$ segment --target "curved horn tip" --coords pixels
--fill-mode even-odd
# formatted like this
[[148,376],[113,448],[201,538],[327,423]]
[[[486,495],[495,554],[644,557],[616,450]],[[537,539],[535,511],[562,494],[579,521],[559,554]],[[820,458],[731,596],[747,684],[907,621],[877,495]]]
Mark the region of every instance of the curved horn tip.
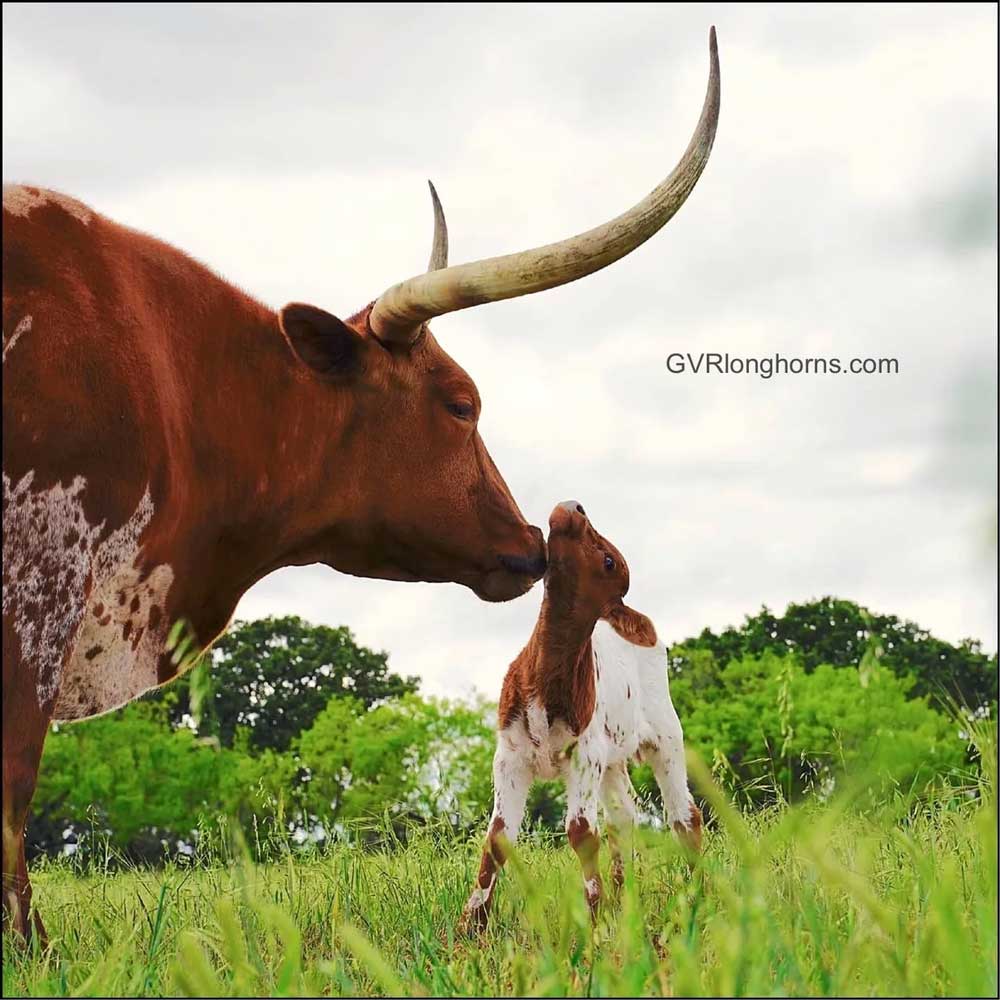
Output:
[[[714,25],[710,29],[709,41],[710,55],[708,94],[714,96],[711,101],[714,106],[714,112],[716,119],[718,115],[720,71],[718,48],[716,29]],[[713,135],[715,126],[713,124]],[[710,99],[707,95],[706,100]]]
[[[701,175],[714,143],[720,108],[720,77],[716,28],[710,27],[710,69],[707,89],[699,121],[685,153],[666,179],[641,201],[615,219],[569,239],[534,249],[445,268],[446,256],[437,267],[438,231],[429,272],[392,286],[375,301],[368,322],[377,337],[401,341],[411,340],[425,320],[473,306],[528,294],[563,285],[600,270],[633,251],[663,227],[677,213]],[[429,181],[435,212],[436,231],[439,204],[433,184]],[[447,230],[440,212],[441,232],[446,247]]]
[[445,214],[433,182],[428,179],[428,184],[431,197],[434,220],[434,228],[432,250],[428,265],[428,271],[440,270],[447,267],[448,261],[448,235]]

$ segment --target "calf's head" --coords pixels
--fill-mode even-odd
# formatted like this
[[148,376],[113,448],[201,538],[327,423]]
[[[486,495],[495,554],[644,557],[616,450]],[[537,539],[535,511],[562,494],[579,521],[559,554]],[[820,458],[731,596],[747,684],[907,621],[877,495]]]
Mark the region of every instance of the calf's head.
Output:
[[556,505],[550,516],[548,542],[549,564],[545,579],[546,597],[574,616],[589,622],[600,618],[609,622],[621,636],[638,645],[650,646],[656,643],[655,630],[649,618],[627,606],[623,600],[629,589],[629,568],[620,551],[594,528],[580,503],[571,499]]

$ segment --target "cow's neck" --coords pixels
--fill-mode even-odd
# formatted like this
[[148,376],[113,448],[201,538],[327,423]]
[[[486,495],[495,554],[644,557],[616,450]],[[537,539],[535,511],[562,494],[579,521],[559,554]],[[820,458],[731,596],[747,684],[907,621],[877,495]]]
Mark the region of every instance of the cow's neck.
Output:
[[[322,510],[328,522],[343,484],[338,481],[339,470],[328,461],[345,429],[349,399],[316,379],[295,359],[273,312],[247,299],[238,316],[216,326],[216,341],[208,363],[199,368],[189,395],[192,400],[189,435],[173,438],[193,441],[189,457],[196,494],[186,505],[195,520],[192,537],[197,539],[201,525],[213,526],[202,555],[205,570],[204,625],[196,628],[200,638],[212,638],[224,626],[244,591],[276,568],[317,562],[321,556],[316,540],[322,527],[316,511]],[[191,609],[192,618],[202,617],[198,609]]]
[[596,694],[591,638],[598,616],[596,612],[590,614],[563,600],[554,599],[547,588],[536,625],[534,637],[537,652],[533,665],[533,687],[545,706],[550,722],[560,719],[567,722],[577,734],[588,724],[595,704]]

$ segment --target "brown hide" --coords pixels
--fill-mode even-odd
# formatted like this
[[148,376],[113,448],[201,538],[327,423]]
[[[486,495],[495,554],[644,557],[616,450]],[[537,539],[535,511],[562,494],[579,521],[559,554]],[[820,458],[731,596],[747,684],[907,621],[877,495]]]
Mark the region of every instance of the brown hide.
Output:
[[49,718],[75,719],[109,710],[177,673],[163,644],[172,623],[184,619],[203,648],[225,628],[242,594],[261,577],[282,566],[322,562],[350,574],[390,579],[459,582],[487,600],[506,600],[525,592],[545,568],[542,534],[526,523],[476,430],[480,402],[474,383],[424,328],[411,345],[383,344],[370,333],[366,308],[345,323],[315,307],[292,305],[276,314],[181,252],[151,237],[120,226],[65,196],[30,187],[4,188],[3,357],[4,582],[3,621],[4,913],[26,932],[28,888],[20,835]]
[[655,645],[655,631],[650,620],[622,603],[629,586],[629,569],[619,550],[593,528],[579,502],[567,501],[556,506],[551,515],[548,542],[549,563],[545,578],[545,592],[536,625],[527,644],[508,669],[501,694],[497,726],[502,730],[524,714],[532,700],[545,707],[550,724],[562,719],[577,735],[588,725],[594,710],[596,695],[591,637],[598,618],[609,620],[620,634],[639,645]]

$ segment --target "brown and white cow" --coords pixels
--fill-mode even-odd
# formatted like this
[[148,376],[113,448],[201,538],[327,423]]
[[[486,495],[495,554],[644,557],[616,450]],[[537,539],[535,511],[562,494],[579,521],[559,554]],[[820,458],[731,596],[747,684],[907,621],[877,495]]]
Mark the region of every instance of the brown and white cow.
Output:
[[598,808],[603,810],[616,890],[624,881],[622,839],[629,840],[638,814],[627,766],[638,759],[651,765],[660,789],[667,821],[688,849],[700,851],[702,816],[688,788],[682,728],[670,697],[666,666],[667,651],[650,619],[623,603],[631,582],[627,563],[617,548],[594,529],[581,503],[565,500],[550,514],[545,595],[530,639],[508,668],[499,702],[497,743],[493,766],[494,804],[476,883],[463,912],[462,925],[467,932],[486,929],[498,875],[519,832],[531,785],[535,779],[563,779],[566,787],[566,832],[582,866],[585,899],[595,915],[603,892],[599,869]]
[[28,935],[30,894],[22,835],[48,724],[104,713],[171,679],[179,669],[164,645],[174,623],[187,622],[200,649],[221,634],[244,591],[275,568],[321,562],[348,574],[398,580],[459,582],[486,600],[506,600],[524,593],[545,570],[545,545],[540,531],[526,523],[476,431],[480,402],[474,383],[439,345],[425,323],[444,313],[567,283],[623,257],[663,226],[686,199],[709,157],[718,118],[720,76],[713,32],[708,95],[691,144],[670,176],[629,212],[590,232],[547,247],[448,268],[444,212],[434,195],[435,234],[430,271],[394,286],[345,322],[311,305],[292,304],[275,313],[181,252],[147,235],[120,226],[70,197],[33,186],[5,187],[3,199],[3,920]]

